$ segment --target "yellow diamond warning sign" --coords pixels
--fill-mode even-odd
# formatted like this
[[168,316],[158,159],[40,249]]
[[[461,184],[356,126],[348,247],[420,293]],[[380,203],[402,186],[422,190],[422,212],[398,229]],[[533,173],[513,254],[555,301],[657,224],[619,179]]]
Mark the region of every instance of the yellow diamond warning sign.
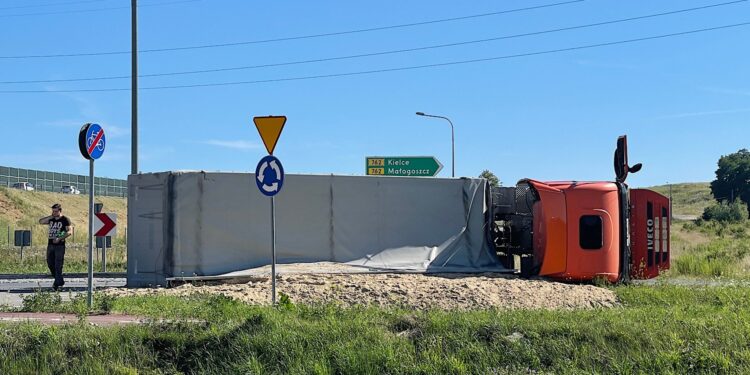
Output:
[[254,117],[253,120],[260,135],[269,154],[272,155],[283,128],[287,119],[286,116],[268,116],[266,117]]

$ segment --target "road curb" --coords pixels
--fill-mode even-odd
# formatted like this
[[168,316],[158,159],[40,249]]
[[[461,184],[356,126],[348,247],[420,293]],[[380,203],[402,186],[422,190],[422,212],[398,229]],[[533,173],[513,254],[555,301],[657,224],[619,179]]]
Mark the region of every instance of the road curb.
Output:
[[[53,325],[76,324],[82,321],[77,315],[61,313],[39,313],[17,312],[12,312],[8,313],[0,313],[0,323],[36,323],[48,325]],[[85,316],[83,322],[97,326],[110,326],[157,323],[159,324],[180,323],[185,322],[189,323],[202,324],[206,322],[194,319],[179,320],[171,319],[158,319],[146,317],[115,314],[107,314],[105,315],[93,315]]]
[[[44,274],[0,274],[0,280],[19,279],[51,279],[55,278],[51,275],[46,273]],[[126,278],[128,274],[124,273],[94,273],[93,276],[95,278]],[[88,273],[64,273],[63,276],[65,278],[88,278]]]

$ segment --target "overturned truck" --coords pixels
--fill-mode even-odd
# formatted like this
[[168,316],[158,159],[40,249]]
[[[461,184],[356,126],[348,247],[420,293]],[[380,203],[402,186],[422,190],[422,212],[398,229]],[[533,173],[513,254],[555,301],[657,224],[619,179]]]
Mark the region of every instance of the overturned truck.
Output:
[[[627,141],[621,137],[615,156],[616,182],[584,182],[547,183],[524,179],[514,188],[490,187],[484,179],[461,179],[315,175],[287,175],[283,192],[276,196],[277,262],[283,263],[338,262],[369,271],[427,272],[441,273],[516,272],[565,280],[586,281],[600,276],[611,281],[653,277],[669,266],[669,206],[666,197],[647,190],[629,190],[624,181],[628,173],[640,168],[627,166]],[[182,278],[221,277],[271,263],[270,201],[257,190],[252,173],[211,173],[196,171],[139,174],[129,176],[128,254],[127,281],[129,286],[167,285],[169,281]]]
[[658,276],[660,271],[670,268],[670,209],[669,200],[661,194],[645,189],[630,189],[625,183],[628,173],[638,172],[642,165],[629,166],[627,158],[627,138],[621,135],[615,152],[614,163],[616,178],[614,182],[544,182],[528,179],[520,181],[516,187],[498,187],[492,189],[492,236],[500,261],[505,267],[513,268],[514,260],[520,258],[520,273],[525,276],[538,275],[560,280],[588,281],[598,277],[614,282],[626,281],[631,278],[650,278]]

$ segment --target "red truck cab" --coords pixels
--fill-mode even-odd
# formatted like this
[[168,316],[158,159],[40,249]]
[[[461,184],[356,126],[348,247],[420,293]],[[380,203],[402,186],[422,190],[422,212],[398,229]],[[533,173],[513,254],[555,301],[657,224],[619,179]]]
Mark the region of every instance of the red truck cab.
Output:
[[534,203],[534,256],[536,265],[540,267],[538,275],[559,279],[579,281],[602,277],[616,282],[620,273],[620,230],[618,189],[615,183],[607,182],[548,182],[528,181],[539,193],[540,199]]
[[658,276],[659,272],[669,268],[669,200],[656,192],[643,189],[630,190],[624,182],[628,172],[638,171],[641,166],[627,167],[626,140],[624,136],[619,139],[615,159],[617,180],[613,182],[543,182],[529,179],[521,180],[515,188],[496,188],[493,192],[494,242],[499,255],[506,267],[513,267],[513,256],[521,256],[521,273],[528,276],[539,276],[568,281],[589,281],[599,277],[615,283],[633,278],[650,278]]

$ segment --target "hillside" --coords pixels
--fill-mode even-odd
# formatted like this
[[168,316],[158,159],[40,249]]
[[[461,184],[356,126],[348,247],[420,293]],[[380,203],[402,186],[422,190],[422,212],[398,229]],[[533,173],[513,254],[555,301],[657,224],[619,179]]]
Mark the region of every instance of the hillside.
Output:
[[[55,203],[60,203],[63,207],[64,215],[68,216],[74,224],[76,232],[76,242],[84,242],[85,235],[88,231],[88,196],[36,191],[25,191],[0,187],[0,244],[6,244],[8,236],[7,232],[9,225],[11,230],[11,238],[13,229],[33,229],[33,242],[37,244],[46,242],[44,228],[37,223],[38,219],[51,213],[50,206]],[[118,219],[118,238],[124,238],[127,219],[127,199],[118,197],[95,197],[95,202],[104,204],[104,212],[116,212]]]
[[[706,182],[698,183],[679,183],[671,185],[672,191],[672,196],[673,214],[677,217],[683,217],[690,216],[694,217],[699,216],[703,213],[704,208],[708,206],[714,201],[710,188],[710,183]],[[656,191],[666,196],[669,196],[670,185],[661,185],[646,188]]]

